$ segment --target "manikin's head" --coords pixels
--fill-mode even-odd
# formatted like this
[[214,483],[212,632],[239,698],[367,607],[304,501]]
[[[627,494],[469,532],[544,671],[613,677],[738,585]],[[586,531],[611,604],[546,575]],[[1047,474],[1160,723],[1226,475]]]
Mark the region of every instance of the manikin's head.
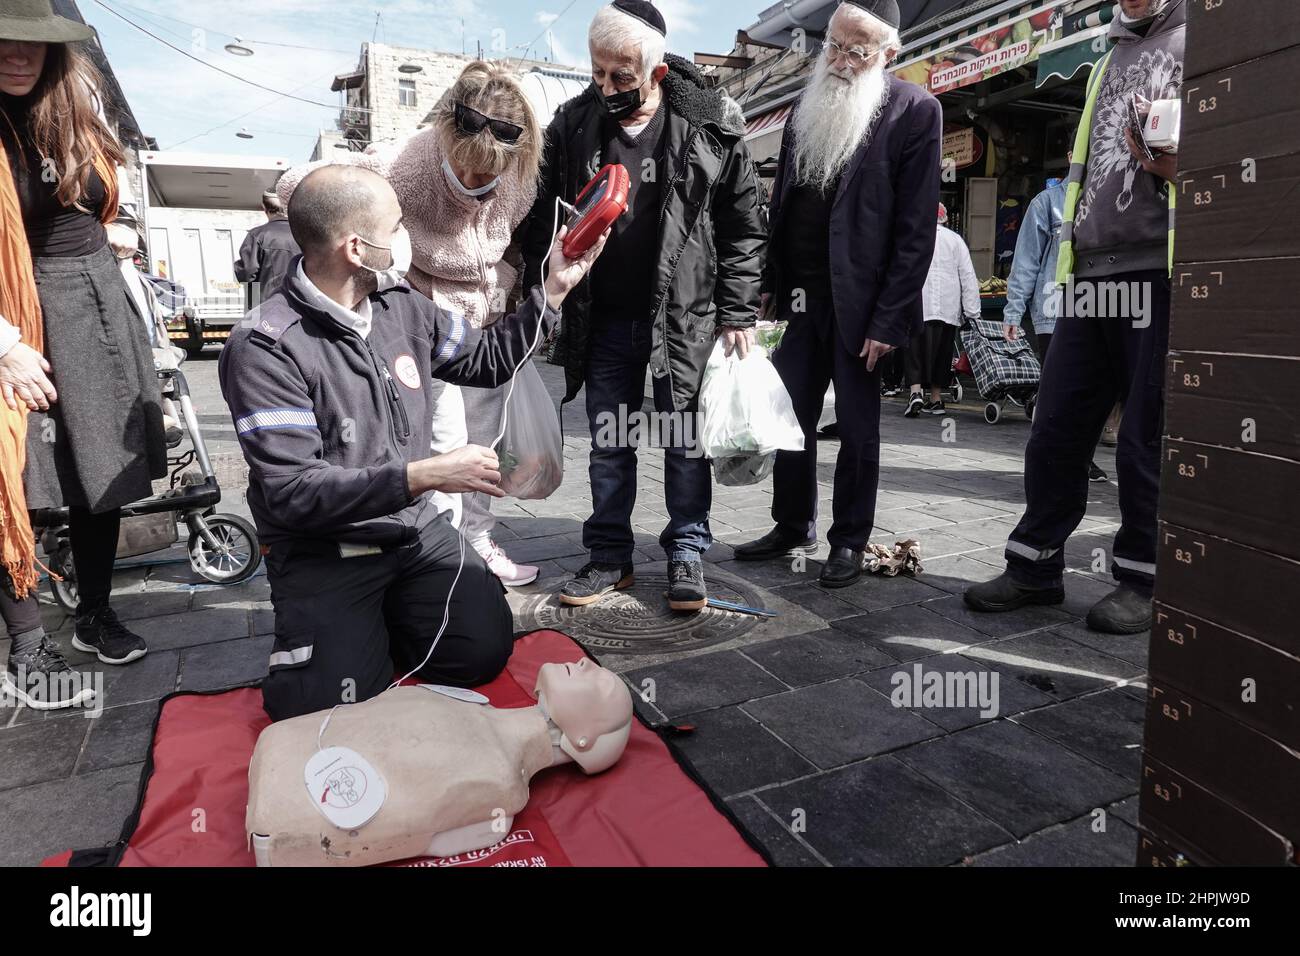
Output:
[[605,770],[620,759],[629,738],[633,713],[631,697],[627,686],[613,673],[584,658],[573,664],[548,663],[541,667],[534,692],[547,716],[561,731],[560,747],[589,775]]
[[827,27],[826,39],[795,117],[795,168],[799,180],[825,191],[845,167],[885,105],[888,91],[886,68],[901,47],[896,27],[851,2],[844,2],[836,10]]

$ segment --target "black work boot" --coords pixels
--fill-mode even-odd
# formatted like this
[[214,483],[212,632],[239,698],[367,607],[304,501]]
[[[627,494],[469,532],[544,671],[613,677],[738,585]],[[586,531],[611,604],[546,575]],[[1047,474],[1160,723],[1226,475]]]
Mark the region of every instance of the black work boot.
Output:
[[707,606],[707,593],[701,561],[671,560],[668,566],[669,588],[667,595],[671,609],[675,611],[697,611]]
[[148,648],[143,638],[126,628],[118,619],[111,607],[106,605],[86,613],[76,615],[74,635],[72,642],[73,647],[81,651],[95,654],[102,663],[114,665],[126,664],[145,656]]
[[974,610],[984,612],[1004,612],[1030,605],[1058,605],[1064,602],[1065,596],[1063,583],[1043,588],[1023,585],[1011,578],[1005,571],[1001,576],[990,581],[974,585],[965,591],[964,600],[967,606]]
[[29,650],[11,653],[3,677],[3,690],[34,710],[51,710],[91,704],[96,696],[90,675],[72,670],[51,640],[43,635],[38,646]]
[[619,564],[596,562],[588,562],[570,581],[564,584],[559,593],[560,602],[569,606],[584,606],[597,602],[605,595],[617,589],[626,589],[634,583],[632,563]]
[[782,557],[796,553],[813,554],[817,548],[816,537],[808,537],[802,534],[793,533],[778,526],[760,538],[737,546],[732,550],[736,560],[753,561]]
[[1128,634],[1141,633],[1151,629],[1153,616],[1151,597],[1121,583],[1115,590],[1095,604],[1088,613],[1086,622],[1089,629],[1109,634]]
[[846,547],[832,547],[819,577],[819,584],[825,588],[838,588],[850,585],[860,577],[864,566],[864,552]]

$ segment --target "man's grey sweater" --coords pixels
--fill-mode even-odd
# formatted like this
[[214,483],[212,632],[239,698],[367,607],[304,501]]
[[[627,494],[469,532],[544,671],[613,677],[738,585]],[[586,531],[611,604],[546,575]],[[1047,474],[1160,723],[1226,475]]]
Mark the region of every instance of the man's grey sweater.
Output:
[[1125,136],[1133,93],[1153,100],[1179,97],[1183,76],[1186,0],[1173,0],[1141,36],[1116,17],[1108,33],[1115,45],[1098,94],[1090,137],[1088,163],[1075,224],[1076,277],[1085,277],[1168,268],[1168,182],[1143,170],[1128,148]]

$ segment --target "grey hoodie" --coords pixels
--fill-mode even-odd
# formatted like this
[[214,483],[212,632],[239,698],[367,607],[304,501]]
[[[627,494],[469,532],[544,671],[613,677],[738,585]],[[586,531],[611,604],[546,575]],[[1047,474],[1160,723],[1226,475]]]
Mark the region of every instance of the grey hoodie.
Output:
[[1142,169],[1127,147],[1124,133],[1134,91],[1151,100],[1179,97],[1182,83],[1187,0],[1173,0],[1153,21],[1144,38],[1115,17],[1108,35],[1115,45],[1098,94],[1090,137],[1088,162],[1075,227],[1076,276],[1083,277],[1168,268],[1168,183]]

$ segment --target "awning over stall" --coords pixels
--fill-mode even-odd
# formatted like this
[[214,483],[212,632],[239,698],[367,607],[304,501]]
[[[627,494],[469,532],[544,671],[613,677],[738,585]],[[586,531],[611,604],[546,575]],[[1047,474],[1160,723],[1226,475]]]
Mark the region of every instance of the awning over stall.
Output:
[[1089,69],[1100,61],[1109,49],[1107,38],[1108,26],[1101,26],[1065,37],[1039,50],[1037,79],[1036,86],[1040,88],[1053,79],[1070,80],[1084,70]]

